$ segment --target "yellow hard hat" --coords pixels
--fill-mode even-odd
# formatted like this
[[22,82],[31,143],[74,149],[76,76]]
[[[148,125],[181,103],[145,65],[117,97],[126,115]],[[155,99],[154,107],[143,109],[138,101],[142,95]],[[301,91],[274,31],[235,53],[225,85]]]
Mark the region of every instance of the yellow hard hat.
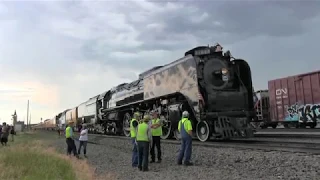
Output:
[[146,115],[148,114],[144,115],[143,121],[146,122],[148,122],[150,119],[150,115]]
[[133,116],[135,117],[139,117],[140,115],[140,113],[139,112],[135,112]]

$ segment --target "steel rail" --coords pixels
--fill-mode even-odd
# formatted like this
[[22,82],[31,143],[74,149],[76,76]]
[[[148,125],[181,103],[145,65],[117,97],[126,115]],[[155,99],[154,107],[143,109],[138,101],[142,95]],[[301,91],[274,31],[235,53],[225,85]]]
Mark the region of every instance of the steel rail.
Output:
[[[230,148],[247,150],[248,149],[252,150],[273,151],[289,152],[296,153],[304,153],[315,154],[320,155],[320,140],[318,143],[312,142],[295,142],[279,141],[265,140],[261,140],[257,139],[240,139],[225,141],[209,141],[205,142],[195,141],[193,142],[193,146],[212,148]],[[91,135],[92,139],[91,139],[90,143],[101,145],[105,144],[99,141],[106,138],[110,138],[129,141],[131,138],[120,136],[97,135]],[[181,141],[175,140],[162,140],[162,143],[166,144],[170,144],[179,146]]]

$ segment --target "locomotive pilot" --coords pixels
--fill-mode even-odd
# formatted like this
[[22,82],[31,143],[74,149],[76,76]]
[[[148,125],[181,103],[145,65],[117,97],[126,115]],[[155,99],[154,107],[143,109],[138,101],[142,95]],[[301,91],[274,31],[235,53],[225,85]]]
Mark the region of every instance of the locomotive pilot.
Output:
[[152,139],[151,128],[148,123],[150,119],[150,117],[149,115],[145,115],[142,123],[138,125],[136,138],[138,145],[138,167],[140,171],[148,171],[148,161],[149,151],[150,141],[152,144]]
[[153,119],[151,120],[152,136],[152,141],[150,153],[151,155],[151,159],[150,163],[151,163],[155,162],[155,146],[157,149],[157,157],[158,161],[157,162],[160,163],[162,159],[161,158],[161,140],[160,136],[162,136],[162,125],[160,119],[159,120],[157,111],[153,111],[155,112],[152,112]]
[[184,165],[188,166],[193,165],[190,161],[192,150],[192,126],[191,121],[187,118],[189,118],[189,114],[188,111],[184,111],[182,114],[182,118],[179,122],[178,127],[178,129],[181,135],[181,143],[180,152],[178,158],[178,165],[181,165],[182,163],[183,158],[185,158],[184,161]]
[[133,117],[130,122],[130,133],[132,141],[133,148],[132,153],[132,167],[137,167],[138,163],[138,152],[136,139],[137,127],[139,123],[140,118],[140,114],[137,112],[135,112]]

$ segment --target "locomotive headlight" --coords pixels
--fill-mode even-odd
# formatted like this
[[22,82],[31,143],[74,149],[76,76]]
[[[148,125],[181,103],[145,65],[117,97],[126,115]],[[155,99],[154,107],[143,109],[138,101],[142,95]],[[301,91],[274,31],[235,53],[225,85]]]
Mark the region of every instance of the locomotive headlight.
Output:
[[226,82],[229,80],[228,73],[228,69],[227,68],[223,68],[221,69],[222,79],[225,83]]
[[222,68],[221,71],[222,74],[225,75],[228,73],[228,69],[224,68]]

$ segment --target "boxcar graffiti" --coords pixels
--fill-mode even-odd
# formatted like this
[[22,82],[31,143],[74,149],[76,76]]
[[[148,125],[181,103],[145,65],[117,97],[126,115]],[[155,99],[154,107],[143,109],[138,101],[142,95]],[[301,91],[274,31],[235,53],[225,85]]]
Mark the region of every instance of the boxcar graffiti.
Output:
[[292,105],[287,107],[287,116],[285,117],[285,121],[295,121],[306,124],[312,124],[309,126],[314,126],[320,118],[320,103],[316,104],[313,104],[299,105],[299,103],[296,103]]

